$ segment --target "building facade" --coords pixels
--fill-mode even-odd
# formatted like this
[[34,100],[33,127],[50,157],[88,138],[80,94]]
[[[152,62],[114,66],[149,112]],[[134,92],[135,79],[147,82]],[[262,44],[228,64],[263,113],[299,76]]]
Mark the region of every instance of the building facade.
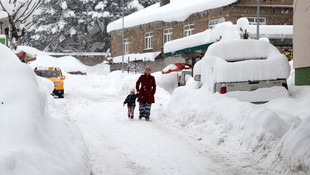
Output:
[[[125,32],[124,37],[126,42],[125,51],[126,54],[133,53],[140,53],[162,51],[164,43],[171,40],[177,39],[205,31],[206,29],[214,27],[214,25],[221,22],[230,21],[234,23],[241,17],[247,17],[250,23],[256,25],[257,4],[257,0],[239,0],[234,3],[227,6],[207,10],[191,14],[186,20],[178,22],[169,22],[157,21],[128,28],[125,28]],[[260,20],[260,24],[265,25],[293,25],[293,0],[261,0],[261,5],[260,12],[261,16]],[[122,55],[122,30],[115,30],[108,32],[111,36],[111,55],[114,57]]]
[[308,0],[295,0],[294,3],[294,57],[295,79],[296,86],[297,85],[310,85],[310,31],[309,33],[310,25],[310,1]]

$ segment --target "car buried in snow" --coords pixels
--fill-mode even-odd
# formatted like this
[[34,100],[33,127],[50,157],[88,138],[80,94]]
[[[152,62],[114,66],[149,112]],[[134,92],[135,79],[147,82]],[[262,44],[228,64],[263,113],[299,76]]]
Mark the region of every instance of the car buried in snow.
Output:
[[36,67],[34,70],[35,74],[39,76],[47,79],[53,82],[54,84],[54,89],[52,95],[58,96],[60,98],[64,98],[64,81],[62,80],[65,80],[66,76],[63,75],[61,69],[57,67]]
[[257,40],[239,40],[235,41],[224,41],[216,43],[210,46],[204,57],[194,66],[194,80],[196,81],[197,87],[206,86],[210,92],[225,94],[225,96],[236,98],[242,101],[246,101],[256,103],[263,103],[279,97],[288,96],[288,92],[287,79],[290,73],[290,66],[287,57],[280,53],[278,49],[267,41]]

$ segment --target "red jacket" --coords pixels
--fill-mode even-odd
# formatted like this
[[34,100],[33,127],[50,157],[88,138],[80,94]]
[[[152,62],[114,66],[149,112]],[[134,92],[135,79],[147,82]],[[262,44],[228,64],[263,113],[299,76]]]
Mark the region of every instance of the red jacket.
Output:
[[[145,75],[141,75],[137,82],[136,83],[136,88],[137,92],[139,92],[138,102],[145,103],[153,103],[155,102],[154,97],[154,95],[156,91],[156,84],[154,76],[150,75],[149,76]],[[140,86],[141,83],[141,88]]]

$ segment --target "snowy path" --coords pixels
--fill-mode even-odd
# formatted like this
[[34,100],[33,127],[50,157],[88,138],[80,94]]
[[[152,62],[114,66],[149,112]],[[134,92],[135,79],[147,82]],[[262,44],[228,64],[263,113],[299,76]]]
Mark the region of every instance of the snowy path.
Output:
[[[198,144],[197,140],[184,135],[175,128],[168,128],[157,119],[158,111],[152,113],[153,122],[148,122],[137,119],[138,113],[138,108],[136,108],[135,121],[128,120],[126,107],[121,106],[125,97],[104,95],[97,89],[92,89],[88,92],[77,90],[68,90],[65,99],[56,99],[57,104],[76,124],[80,129],[90,153],[89,157],[92,167],[93,175],[114,175],[118,174],[125,175],[159,175],[157,174],[166,175],[198,175],[247,174],[244,170],[233,163],[228,163],[225,159],[213,152],[208,152],[211,150]],[[78,78],[78,76],[74,78],[75,83]],[[69,81],[74,80],[69,77]]]

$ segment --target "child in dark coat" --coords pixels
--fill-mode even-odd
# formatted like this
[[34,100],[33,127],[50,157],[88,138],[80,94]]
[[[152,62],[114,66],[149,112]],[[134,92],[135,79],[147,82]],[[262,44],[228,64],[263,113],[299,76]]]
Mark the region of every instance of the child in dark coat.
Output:
[[138,98],[138,94],[135,94],[135,89],[131,89],[130,93],[125,100],[123,104],[124,107],[126,103],[127,104],[128,110],[128,118],[133,119],[134,117],[134,112],[136,104],[136,99]]

